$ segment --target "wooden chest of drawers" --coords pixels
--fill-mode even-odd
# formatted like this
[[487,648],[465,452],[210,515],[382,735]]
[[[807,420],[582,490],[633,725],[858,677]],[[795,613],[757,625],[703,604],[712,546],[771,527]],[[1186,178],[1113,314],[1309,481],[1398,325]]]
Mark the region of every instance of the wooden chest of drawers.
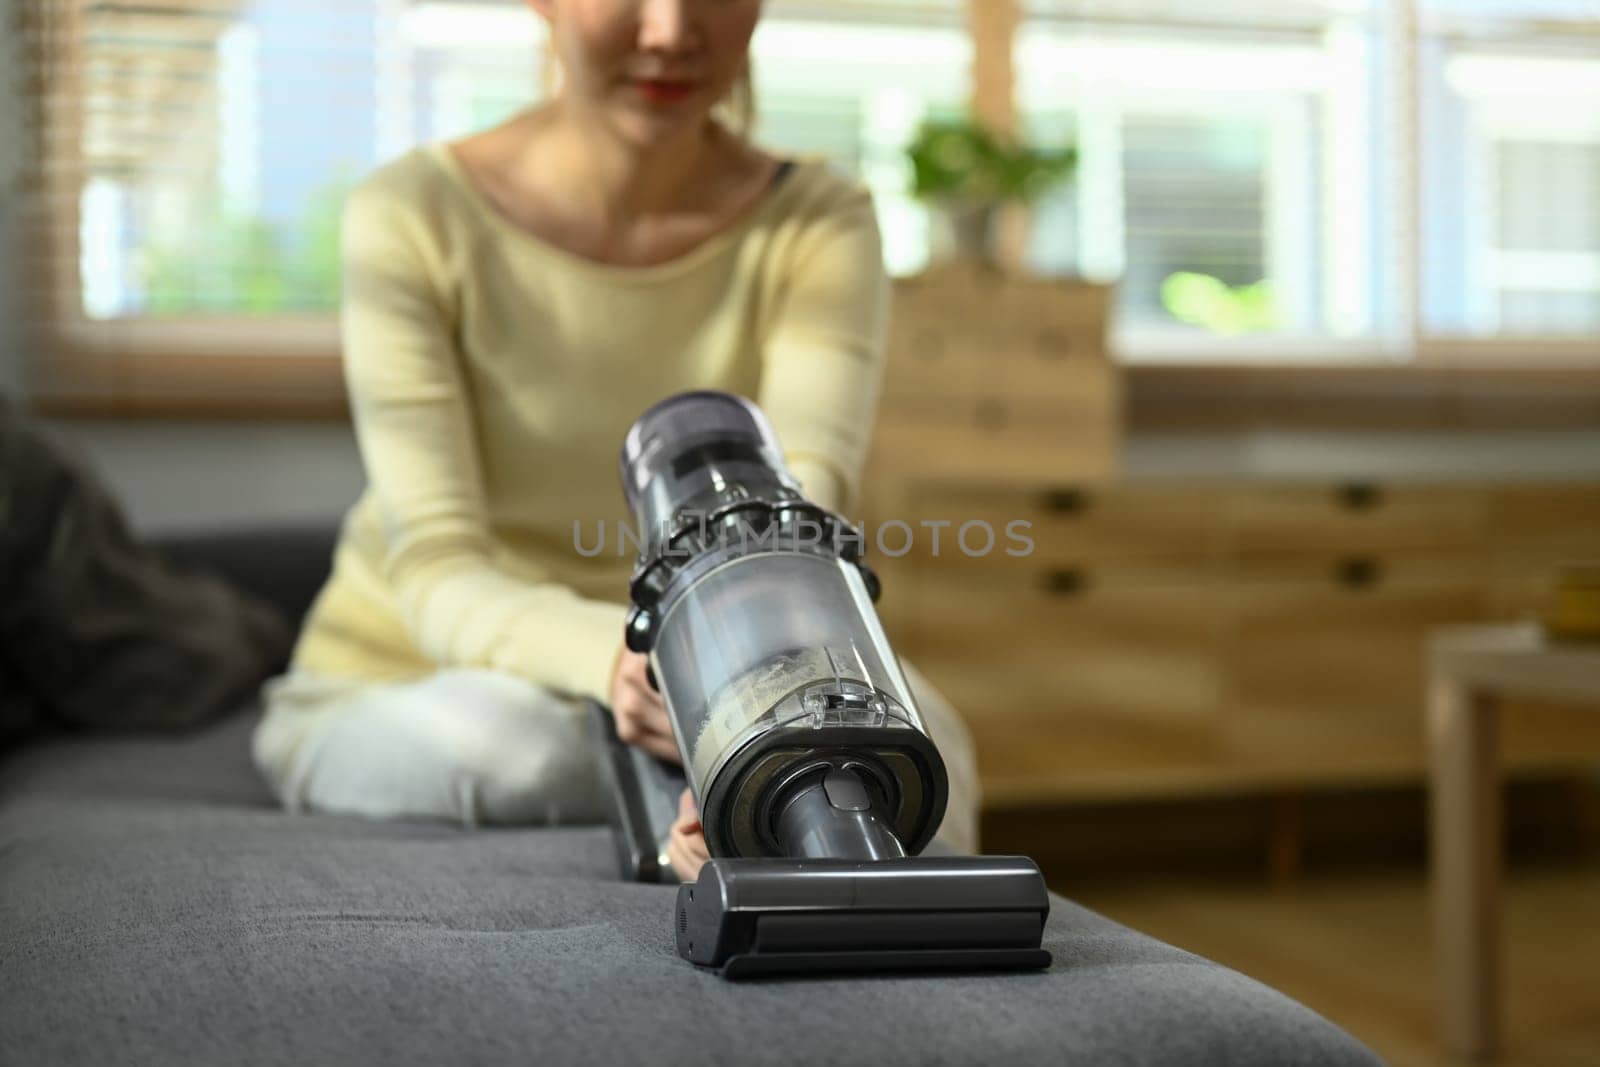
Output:
[[[1428,629],[1443,624],[1518,616],[1536,608],[1559,561],[1600,557],[1600,485],[1450,486],[1191,484],[1026,488],[953,479],[921,482],[896,497],[916,535],[904,556],[870,558],[885,575],[884,615],[897,649],[942,689],[973,727],[988,802],[995,806],[1169,793],[1421,780],[1423,645]],[[1600,756],[1600,729],[1590,717],[1531,707],[1507,717],[1506,757],[1513,767],[1555,766]],[[943,523],[938,552],[927,524]],[[1026,554],[1006,530],[1032,539]]]

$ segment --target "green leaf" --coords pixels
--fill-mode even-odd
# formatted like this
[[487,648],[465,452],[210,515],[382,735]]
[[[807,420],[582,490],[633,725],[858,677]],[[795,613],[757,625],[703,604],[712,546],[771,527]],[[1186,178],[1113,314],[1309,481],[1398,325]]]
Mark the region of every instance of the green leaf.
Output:
[[1074,173],[1078,157],[1074,146],[1049,149],[1024,144],[1000,136],[972,118],[932,119],[923,123],[906,153],[912,168],[912,194],[922,199],[952,199],[995,203],[1014,200],[1032,201]]
[[1231,287],[1217,277],[1197,272],[1179,271],[1168,275],[1162,283],[1160,293],[1162,305],[1175,319],[1224,335],[1271,330],[1280,325],[1280,316],[1270,283],[1264,279],[1245,286]]

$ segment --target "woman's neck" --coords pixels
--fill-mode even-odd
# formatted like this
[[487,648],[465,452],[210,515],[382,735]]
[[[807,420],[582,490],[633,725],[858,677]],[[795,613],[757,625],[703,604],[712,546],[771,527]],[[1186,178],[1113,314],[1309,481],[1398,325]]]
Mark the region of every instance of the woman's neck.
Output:
[[778,162],[711,121],[643,151],[626,143],[596,118],[565,112],[561,104],[553,102],[452,145],[456,157],[476,185],[502,215],[520,227],[575,254],[602,262],[636,266],[665,261],[699,244],[743,210],[768,187]]
[[668,139],[643,147],[625,142],[600,119],[583,114],[582,105],[563,100],[535,115],[538,127],[524,143],[523,173],[545,188],[559,189],[568,202],[578,209],[589,224],[604,232],[622,229],[639,220],[695,210],[705,202],[705,177],[714,167],[714,156],[727,148],[715,123],[687,127]]

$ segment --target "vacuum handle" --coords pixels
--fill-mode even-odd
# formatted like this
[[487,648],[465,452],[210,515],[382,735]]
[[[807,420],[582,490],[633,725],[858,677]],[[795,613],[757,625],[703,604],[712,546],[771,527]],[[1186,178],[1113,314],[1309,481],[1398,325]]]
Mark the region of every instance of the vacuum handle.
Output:
[[595,745],[600,780],[609,804],[608,814],[621,875],[625,881],[673,883],[679,881],[664,852],[678,809],[679,799],[687,784],[682,768],[661,760],[642,749],[623,743],[616,733],[612,709],[590,699],[591,738]]

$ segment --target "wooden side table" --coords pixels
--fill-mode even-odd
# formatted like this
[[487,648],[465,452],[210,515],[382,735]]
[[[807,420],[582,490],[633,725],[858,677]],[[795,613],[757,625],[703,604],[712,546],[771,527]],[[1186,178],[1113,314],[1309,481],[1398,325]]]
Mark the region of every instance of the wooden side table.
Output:
[[1502,817],[1498,763],[1498,700],[1511,696],[1600,704],[1600,647],[1550,644],[1536,624],[1446,627],[1430,635],[1427,728],[1430,765],[1431,853],[1436,965],[1442,1039],[1451,1053],[1484,1058],[1497,1052],[1500,1025]]

